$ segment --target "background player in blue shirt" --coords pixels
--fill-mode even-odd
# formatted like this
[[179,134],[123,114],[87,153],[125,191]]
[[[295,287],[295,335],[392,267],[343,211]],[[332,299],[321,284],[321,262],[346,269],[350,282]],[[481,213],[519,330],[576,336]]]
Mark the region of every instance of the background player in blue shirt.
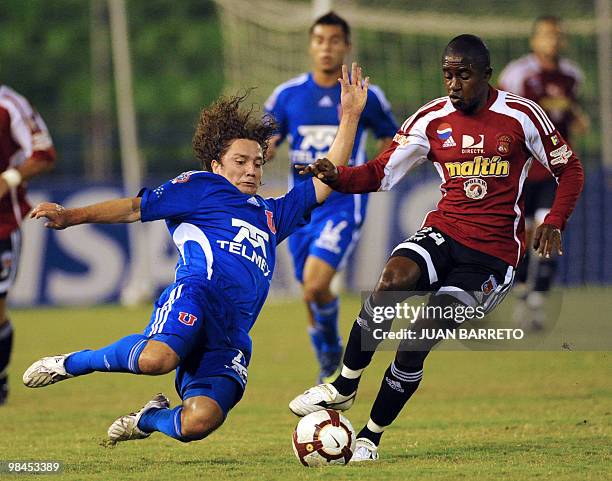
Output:
[[[176,368],[176,387],[183,404],[171,409],[167,398],[160,393],[136,413],[120,417],[108,428],[109,440],[113,442],[145,438],[156,430],[184,442],[204,438],[223,423],[229,411],[242,397],[247,380],[247,371],[252,349],[249,333],[261,309],[268,292],[274,267],[276,245],[309,219],[310,211],[330,195],[331,190],[316,178],[301,183],[279,198],[263,198],[257,195],[268,141],[274,130],[273,123],[253,116],[252,112],[240,110],[241,97],[220,100],[202,111],[193,140],[194,151],[204,170],[187,172],[153,190],[143,189],[138,197],[112,200],[82,208],[68,209],[53,203],[42,203],[31,213],[34,218],[47,217],[46,227],[57,229],[84,223],[107,223],[164,220],[179,252],[175,281],[159,296],[145,333],[130,335],[104,348],[42,358],[24,372],[23,381],[28,387],[40,387],[96,371],[157,375],[167,373]],[[328,155],[331,160],[349,158],[359,118],[367,99],[368,78],[362,83],[360,67],[353,63],[351,80],[344,66],[341,80],[343,113],[337,137]]]
[[[340,75],[343,62],[351,48],[350,29],[346,21],[331,11],[317,19],[310,29],[309,53],[313,64],[313,70],[288,81],[276,88],[265,104],[265,108],[278,122],[278,134],[271,139],[268,157],[273,157],[277,145],[287,138],[289,142],[289,156],[291,165],[290,186],[298,184],[304,180],[292,166],[309,164],[326,154],[332,143],[339,125],[340,113],[340,87],[336,80]],[[289,243],[296,278],[301,283],[310,318],[309,334],[320,365],[320,382],[335,372],[341,360],[342,346],[338,331],[338,299],[329,287],[336,272],[343,267],[359,237],[367,206],[367,194],[343,194],[334,192],[324,206],[313,212],[311,222],[290,236]],[[398,129],[389,104],[381,90],[371,85],[364,111],[358,126],[356,140],[348,165],[359,165],[366,162],[366,129],[371,129],[379,140],[379,150],[387,147]]]

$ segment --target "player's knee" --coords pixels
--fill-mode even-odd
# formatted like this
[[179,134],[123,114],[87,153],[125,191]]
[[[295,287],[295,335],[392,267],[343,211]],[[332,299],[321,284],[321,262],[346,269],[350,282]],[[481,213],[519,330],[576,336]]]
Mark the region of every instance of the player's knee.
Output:
[[420,268],[415,262],[410,259],[402,257],[393,257],[387,263],[376,287],[376,291],[402,291],[411,290],[415,288],[421,274]]
[[309,303],[314,302],[320,305],[326,304],[332,301],[334,297],[332,293],[328,284],[315,280],[305,281],[303,287],[303,292],[304,300]]
[[138,361],[138,365],[141,373],[151,375],[160,375],[165,374],[173,370],[177,367],[179,360],[178,356],[170,347],[163,343],[156,341],[149,341],[147,345],[140,355]]
[[224,421],[224,415],[220,408],[216,405],[212,406],[213,402],[208,403],[198,403],[194,405],[188,404],[184,406],[181,418],[181,433],[183,437],[189,440],[200,440],[205,438],[222,425]]

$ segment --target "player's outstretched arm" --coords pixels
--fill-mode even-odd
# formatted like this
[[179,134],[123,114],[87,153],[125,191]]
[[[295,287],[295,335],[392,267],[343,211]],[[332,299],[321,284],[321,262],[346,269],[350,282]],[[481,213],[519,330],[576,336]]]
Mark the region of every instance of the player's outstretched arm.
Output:
[[[328,161],[335,166],[347,164],[352,152],[360,116],[366,104],[369,84],[369,77],[363,78],[361,68],[355,61],[351,67],[351,74],[349,78],[347,65],[342,66],[342,76],[339,80],[341,87],[341,104],[342,114],[337,134],[327,156]],[[331,194],[332,189],[319,180],[315,174],[314,184],[317,202],[321,203]],[[299,171],[301,173],[316,173],[308,166]]]
[[135,198],[124,198],[111,200],[83,207],[67,209],[58,204],[46,202],[39,204],[30,214],[30,218],[37,219],[42,218],[46,218],[45,227],[60,230],[72,226],[85,223],[131,223],[140,220],[141,216],[140,210],[141,200],[140,196]]

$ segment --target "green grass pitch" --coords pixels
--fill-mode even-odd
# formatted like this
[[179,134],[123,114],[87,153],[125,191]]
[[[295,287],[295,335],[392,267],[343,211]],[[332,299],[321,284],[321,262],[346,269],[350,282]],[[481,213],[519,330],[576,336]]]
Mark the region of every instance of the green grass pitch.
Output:
[[[100,446],[109,424],[118,416],[136,409],[160,390],[169,395],[174,405],[178,400],[173,385],[173,375],[157,377],[97,373],[34,391],[21,385],[21,374],[30,363],[41,356],[108,344],[118,338],[144,329],[150,308],[128,309],[114,306],[72,309],[12,310],[12,318],[16,327],[16,344],[10,371],[12,392],[8,404],[0,409],[0,460],[58,460],[66,463],[63,473],[49,479],[84,480],[282,480],[527,480],[612,480],[611,444],[612,404],[610,352],[435,352],[428,358],[422,386],[393,426],[386,431],[381,447],[381,460],[375,464],[306,469],[294,457],[289,440],[297,419],[287,409],[288,400],[314,383],[317,372],[305,330],[305,312],[300,302],[270,300],[253,331],[254,350],[245,397],[231,413],[224,426],[204,441],[182,444],[157,433],[149,439],[121,444],[112,449]],[[607,317],[605,336],[609,336],[612,299],[609,289],[579,289],[566,291],[562,314],[578,323],[584,314],[581,306],[590,306],[594,315]],[[393,355],[382,351],[364,375],[357,403],[347,414],[357,430],[366,421],[383,372]],[[359,298],[345,295],[341,303],[342,331],[345,337],[359,306]],[[34,477],[1,475],[2,479],[30,479]]]

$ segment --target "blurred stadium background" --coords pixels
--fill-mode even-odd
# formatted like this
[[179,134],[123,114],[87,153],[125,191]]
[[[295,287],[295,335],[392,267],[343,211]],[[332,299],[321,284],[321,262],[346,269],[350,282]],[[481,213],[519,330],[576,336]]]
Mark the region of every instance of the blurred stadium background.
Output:
[[[31,201],[50,200],[72,205],[87,203],[118,195],[134,194],[140,185],[154,185],[183,171],[196,168],[191,151],[191,135],[199,110],[220,95],[253,86],[252,101],[260,105],[276,85],[308,69],[307,29],[315,15],[331,6],[348,19],[354,30],[354,56],[390,99],[399,122],[428,100],[443,94],[439,63],[442,49],[452,36],[466,31],[482,35],[491,49],[496,76],[508,61],[526,53],[533,18],[544,13],[562,16],[569,36],[567,55],[581,65],[586,77],[580,98],[591,121],[591,131],[574,142],[587,170],[587,187],[566,234],[566,250],[559,277],[565,285],[612,284],[612,191],[610,177],[612,162],[610,0],[570,0],[539,2],[528,0],[476,0],[467,4],[461,0],[316,0],[312,1],[284,0],[87,0],[6,0],[0,3],[0,52],[2,80],[27,97],[41,112],[53,135],[60,156],[55,171],[32,182]],[[176,255],[162,224],[140,225],[129,231],[125,226],[80,226],[67,233],[49,232],[28,221],[18,286],[11,292],[12,305],[85,304],[123,300],[136,300],[160,289],[172,275]],[[370,288],[392,245],[414,231],[438,198],[438,181],[432,168],[425,166],[394,193],[373,196],[363,237],[344,278],[347,286],[354,290]],[[283,192],[288,168],[282,155],[266,167],[266,192]],[[288,257],[281,254],[273,287],[276,294],[296,294]],[[122,12],[127,34],[122,34]]]

